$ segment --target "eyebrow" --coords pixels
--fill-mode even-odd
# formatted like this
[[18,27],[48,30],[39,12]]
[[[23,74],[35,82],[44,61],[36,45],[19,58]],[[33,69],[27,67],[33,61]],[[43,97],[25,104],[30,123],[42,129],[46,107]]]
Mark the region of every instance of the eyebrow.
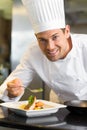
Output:
[[[38,37],[36,38],[45,40],[47,39],[42,37]],[[56,33],[50,36],[51,37],[55,37],[53,36],[58,35],[58,33]]]
[[56,33],[51,36],[52,37],[56,35],[58,35],[58,33]]

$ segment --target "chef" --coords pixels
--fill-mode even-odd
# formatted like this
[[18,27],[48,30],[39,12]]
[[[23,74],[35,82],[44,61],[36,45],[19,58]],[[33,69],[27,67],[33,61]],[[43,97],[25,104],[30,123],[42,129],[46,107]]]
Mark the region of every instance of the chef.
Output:
[[23,3],[27,11],[35,36],[37,40],[35,43],[29,44],[29,48],[28,48],[20,62],[20,63],[12,73],[11,73],[0,87],[0,98],[5,101],[17,101],[21,98],[24,93],[25,87],[24,89],[24,85],[26,87],[30,84],[33,79],[35,74],[39,75],[44,82],[53,90],[54,90],[60,100],[65,101],[73,99],[87,100],[87,35],[85,34],[72,34],[70,31],[70,27],[69,25],[65,23],[64,2],[64,0],[22,0]]

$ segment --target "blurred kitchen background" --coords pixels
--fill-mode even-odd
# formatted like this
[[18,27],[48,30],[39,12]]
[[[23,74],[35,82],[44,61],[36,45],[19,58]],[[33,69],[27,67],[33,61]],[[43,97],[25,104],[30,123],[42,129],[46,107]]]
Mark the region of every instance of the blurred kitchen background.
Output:
[[[33,31],[29,22],[28,16],[26,11],[21,2],[21,0],[0,0],[0,84],[2,83],[9,74],[12,70],[13,71],[18,64],[20,60],[27,48],[29,44],[36,40]],[[87,34],[87,0],[65,0],[66,21],[67,24],[68,22],[71,26],[71,32],[78,33],[83,33]],[[44,90],[42,93],[36,94],[37,97],[49,100],[50,96],[50,90],[38,76],[35,76],[35,78],[29,86],[29,87],[33,88],[37,88],[41,87],[45,89]],[[29,96],[30,92],[26,91],[25,94],[22,99],[26,99]],[[53,96],[52,97],[53,99]]]

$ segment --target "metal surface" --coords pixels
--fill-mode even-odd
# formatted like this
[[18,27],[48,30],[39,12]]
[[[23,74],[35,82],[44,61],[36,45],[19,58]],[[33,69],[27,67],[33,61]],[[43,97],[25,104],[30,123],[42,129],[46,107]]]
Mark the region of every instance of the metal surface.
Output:
[[63,104],[67,105],[67,109],[71,112],[79,114],[87,114],[87,100],[70,100],[72,101],[68,101]]

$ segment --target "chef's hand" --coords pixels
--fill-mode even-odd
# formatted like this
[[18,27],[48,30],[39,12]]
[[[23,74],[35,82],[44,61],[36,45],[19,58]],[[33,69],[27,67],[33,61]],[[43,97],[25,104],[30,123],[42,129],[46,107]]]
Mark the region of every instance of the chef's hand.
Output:
[[19,96],[23,93],[24,93],[24,88],[22,84],[22,81],[19,79],[17,78],[7,83],[7,87],[8,95],[11,99],[12,98]]

